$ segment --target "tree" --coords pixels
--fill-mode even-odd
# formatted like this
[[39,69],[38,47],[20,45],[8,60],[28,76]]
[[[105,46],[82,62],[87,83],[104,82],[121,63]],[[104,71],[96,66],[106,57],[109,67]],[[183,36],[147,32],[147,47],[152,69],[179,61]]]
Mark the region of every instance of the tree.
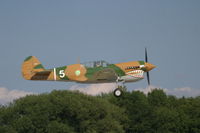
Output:
[[2,116],[0,122],[4,124],[0,129],[3,131],[11,129],[20,133],[30,133],[35,132],[39,133],[56,132],[71,132],[69,133],[78,132],[96,132],[100,133],[107,132],[115,132],[122,133],[124,132],[123,127],[124,115],[125,115],[122,109],[108,102],[107,100],[93,96],[89,96],[78,92],[62,91],[53,91],[52,93],[48,94],[35,95],[27,96],[23,98],[16,100],[14,103],[2,110],[0,116]]
[[54,91],[49,94],[31,95],[19,99],[7,106],[0,106],[0,132],[5,133],[52,133],[75,133],[79,132],[84,133],[102,133],[106,132],[111,133],[128,133],[132,132],[137,133],[177,133],[195,133],[200,132],[200,97],[192,98],[177,98],[174,96],[167,96],[163,90],[156,89],[146,95],[143,93],[138,91],[126,92],[120,97],[115,97],[112,93],[108,94],[103,94],[99,96],[90,96],[78,92],[66,91]]
[[148,93],[148,100],[150,104],[151,105],[155,107],[164,106],[167,104],[167,96],[163,90],[161,89],[154,89],[152,92]]

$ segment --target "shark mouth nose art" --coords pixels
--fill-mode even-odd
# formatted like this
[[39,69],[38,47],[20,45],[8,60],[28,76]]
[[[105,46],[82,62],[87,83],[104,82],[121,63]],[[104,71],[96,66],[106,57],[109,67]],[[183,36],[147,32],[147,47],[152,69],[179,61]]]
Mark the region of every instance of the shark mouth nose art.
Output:
[[144,78],[143,73],[145,72],[142,70],[136,70],[128,72],[125,74],[138,78]]

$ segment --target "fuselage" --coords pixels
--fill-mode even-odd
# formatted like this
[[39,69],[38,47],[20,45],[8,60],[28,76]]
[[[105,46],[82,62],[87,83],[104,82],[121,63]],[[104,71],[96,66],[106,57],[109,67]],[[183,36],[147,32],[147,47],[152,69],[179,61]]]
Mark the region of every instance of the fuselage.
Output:
[[[135,82],[143,79],[144,78],[143,73],[152,70],[155,66],[149,63],[147,63],[143,61],[133,61],[131,62],[127,62],[115,64],[109,64],[104,66],[100,65],[101,66],[88,67],[83,64],[76,64],[70,65],[63,67],[54,68],[53,70],[54,72],[54,76],[53,80],[60,81],[72,81],[82,83],[103,83],[116,82],[116,80],[127,82]],[[112,71],[116,74],[114,79],[111,75],[112,78],[109,78],[109,74],[105,74],[107,73],[103,70],[114,70]],[[109,72],[108,73],[112,73],[110,72]]]
[[32,56],[28,56],[24,61],[22,65],[22,74],[25,79],[30,80],[54,81],[76,82],[83,83],[102,83],[117,82],[121,81],[126,82],[135,82],[144,78],[143,73],[151,70],[156,67],[154,65],[143,61],[134,61],[115,64],[110,64],[104,61],[99,61],[91,62],[88,64],[74,64],[61,67],[57,67],[52,69],[45,69],[43,66],[36,57]]

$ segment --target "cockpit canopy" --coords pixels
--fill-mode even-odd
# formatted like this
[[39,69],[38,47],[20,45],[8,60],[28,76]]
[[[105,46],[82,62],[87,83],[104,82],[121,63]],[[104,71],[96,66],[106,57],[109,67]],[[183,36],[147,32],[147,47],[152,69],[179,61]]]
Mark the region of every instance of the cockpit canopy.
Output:
[[101,61],[94,61],[82,63],[80,63],[86,67],[90,68],[99,67],[106,67],[110,64],[109,63],[103,60],[99,60]]

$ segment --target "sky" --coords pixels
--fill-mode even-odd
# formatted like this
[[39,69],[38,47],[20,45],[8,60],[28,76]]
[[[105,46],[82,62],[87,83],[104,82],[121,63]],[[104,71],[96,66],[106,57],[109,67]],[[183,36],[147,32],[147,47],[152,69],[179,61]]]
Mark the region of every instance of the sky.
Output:
[[[173,94],[180,96],[184,95],[189,96],[195,96],[200,95],[199,78],[200,73],[199,68],[200,64],[199,60],[200,38],[200,0],[170,0],[166,1],[162,0],[103,0],[99,1],[95,0],[87,0],[83,1],[79,0],[60,0],[56,1],[50,0],[36,0],[32,1],[22,0],[17,1],[11,0],[9,1],[0,1],[0,98],[0,103],[5,99],[2,97],[13,97],[13,92],[18,92],[23,95],[33,93],[48,93],[55,89],[60,90],[64,90],[74,88],[95,88],[94,85],[84,85],[75,83],[63,82],[53,82],[27,81],[22,78],[21,73],[21,65],[24,59],[30,55],[36,56],[46,68],[52,68],[66,65],[75,64],[79,58],[81,62],[100,60],[105,60],[111,63],[115,63],[131,61],[144,60],[144,50],[147,46],[148,52],[149,62],[158,66],[150,72],[151,86],[164,88]],[[145,79],[135,83],[130,83],[126,84],[128,91],[147,88],[147,80]],[[105,87],[106,85],[99,85]]]

